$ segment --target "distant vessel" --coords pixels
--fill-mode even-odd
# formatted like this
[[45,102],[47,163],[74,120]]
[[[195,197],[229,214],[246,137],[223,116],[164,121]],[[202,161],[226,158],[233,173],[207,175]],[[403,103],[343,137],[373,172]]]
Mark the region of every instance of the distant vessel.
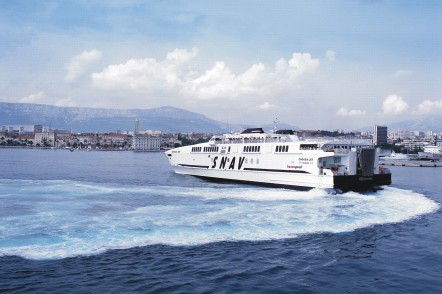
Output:
[[176,173],[195,176],[213,180],[230,181],[306,190],[314,188],[333,189],[344,191],[357,191],[377,189],[379,186],[391,184],[391,174],[389,170],[379,166],[379,150],[369,144],[340,141],[330,141],[326,142],[301,140],[291,130],[281,130],[271,134],[267,134],[260,128],[247,129],[239,134],[227,134],[220,136],[213,136],[209,142],[172,149],[165,152]]
[[425,146],[423,152],[418,152],[418,155],[419,159],[426,160],[440,160],[442,157],[442,147],[440,146]]
[[393,150],[390,155],[391,156],[386,156],[381,159],[386,160],[409,160],[409,157],[405,154],[399,153],[395,153]]

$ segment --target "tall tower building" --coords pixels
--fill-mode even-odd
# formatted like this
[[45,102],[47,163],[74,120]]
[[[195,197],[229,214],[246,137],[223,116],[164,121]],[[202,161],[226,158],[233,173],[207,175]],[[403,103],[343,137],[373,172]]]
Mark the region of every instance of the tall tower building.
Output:
[[388,131],[387,126],[383,126],[375,125],[374,127],[373,142],[375,146],[379,146],[385,143],[387,143],[388,133]]
[[135,122],[135,126],[134,135],[139,134],[139,122],[140,124],[139,119],[138,117]]

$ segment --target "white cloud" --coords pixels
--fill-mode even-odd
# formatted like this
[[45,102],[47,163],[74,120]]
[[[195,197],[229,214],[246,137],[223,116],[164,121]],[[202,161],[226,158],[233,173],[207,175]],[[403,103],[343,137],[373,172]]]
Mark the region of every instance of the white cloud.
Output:
[[225,66],[224,62],[216,62],[213,68],[209,70],[202,76],[193,80],[188,83],[191,86],[187,89],[188,95],[196,94],[199,98],[204,99],[209,99],[215,97],[219,97],[234,98],[241,94],[237,91],[240,87],[238,79],[235,76],[230,69]]
[[257,108],[261,109],[262,110],[267,110],[275,107],[275,105],[268,102],[264,102],[263,104],[257,106]]
[[80,55],[74,56],[66,66],[67,72],[65,79],[66,82],[74,82],[89,69],[92,64],[98,62],[101,58],[103,54],[99,51],[95,49],[89,51],[83,51]]
[[341,116],[362,116],[366,114],[366,111],[358,110],[350,110],[344,107],[341,107],[336,113],[336,115]]
[[333,50],[328,50],[326,53],[326,57],[328,61],[332,62],[336,60],[336,52],[332,51]]
[[289,67],[288,70],[289,73],[291,78],[295,78],[301,75],[306,73],[315,71],[320,64],[319,59],[312,59],[310,54],[308,53],[294,53],[291,58],[288,62]]
[[40,92],[24,97],[19,100],[22,103],[35,103],[42,102],[43,98],[45,98],[46,94],[45,96],[44,92],[40,91]]
[[442,110],[442,99],[438,101],[434,101],[427,99],[425,100],[419,104],[415,113],[420,114],[425,114]]
[[74,107],[76,106],[76,102],[74,101],[70,98],[64,98],[66,99],[61,99],[55,102],[55,106],[66,107]]
[[403,78],[404,77],[408,77],[412,75],[412,71],[408,70],[398,69],[400,70],[396,70],[394,74],[395,77]]
[[190,51],[183,49],[177,49],[168,53],[166,59],[162,61],[158,61],[154,58],[136,59],[131,59],[123,64],[111,65],[107,67],[101,72],[92,74],[91,77],[94,86],[100,89],[107,90],[129,90],[151,92],[166,92],[181,86],[186,77],[181,70],[181,64],[188,62],[198,55],[198,48],[194,48]]
[[206,100],[218,98],[231,99],[247,96],[264,97],[278,91],[292,88],[297,78],[314,72],[319,67],[319,60],[313,58],[307,53],[294,53],[289,61],[281,59],[276,62],[273,70],[268,70],[264,64],[260,63],[254,64],[242,73],[236,74],[222,61],[218,61],[209,69],[202,73],[195,72],[188,69],[184,66],[198,55],[198,49],[193,47],[190,51],[185,49],[177,49],[167,54],[166,59],[159,61],[153,58],[139,59],[132,59],[123,64],[111,65],[107,67],[100,72],[92,74],[91,78],[94,86],[103,90],[132,90],[147,94],[165,94],[186,97],[184,98]]
[[168,53],[167,56],[167,60],[174,61],[181,63],[187,62],[197,56],[199,52],[198,48],[194,47],[193,47],[191,51],[189,51],[185,49],[176,49],[173,51]]
[[394,94],[387,96],[383,103],[382,108],[382,110],[384,114],[394,115],[403,113],[407,111],[408,109],[408,103],[404,101],[402,97]]

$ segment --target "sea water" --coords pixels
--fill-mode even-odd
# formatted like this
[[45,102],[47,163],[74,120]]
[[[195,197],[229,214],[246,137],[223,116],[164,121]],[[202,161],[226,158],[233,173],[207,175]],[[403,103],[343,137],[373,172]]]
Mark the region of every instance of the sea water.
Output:
[[436,291],[442,289],[442,240],[441,233],[442,221],[440,211],[442,168],[393,167],[393,185],[375,193],[348,193],[332,195],[323,190],[316,189],[306,192],[233,184],[212,183],[193,177],[174,174],[163,153],[152,153],[11,149],[0,149],[0,290],[55,292],[67,291],[162,292],[323,292],[333,290],[337,292],[405,292]]

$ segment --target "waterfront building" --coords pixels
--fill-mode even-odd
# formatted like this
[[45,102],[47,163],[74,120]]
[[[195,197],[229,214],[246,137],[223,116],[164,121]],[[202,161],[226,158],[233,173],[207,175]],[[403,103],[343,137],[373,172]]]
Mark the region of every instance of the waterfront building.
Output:
[[124,134],[116,133],[110,133],[108,134],[103,134],[102,137],[103,141],[107,143],[114,144],[123,144],[128,142],[128,136]]
[[83,148],[89,147],[96,146],[98,142],[98,139],[96,135],[91,133],[81,133],[83,134],[76,135],[76,142]]
[[134,138],[134,142],[133,149],[136,151],[158,151],[160,150],[161,142],[161,137],[153,136],[146,134],[137,134]]
[[56,138],[55,132],[53,130],[49,130],[49,131],[37,133],[35,134],[35,138],[34,142],[36,146],[38,144],[41,146],[46,145],[51,146],[55,146]]

